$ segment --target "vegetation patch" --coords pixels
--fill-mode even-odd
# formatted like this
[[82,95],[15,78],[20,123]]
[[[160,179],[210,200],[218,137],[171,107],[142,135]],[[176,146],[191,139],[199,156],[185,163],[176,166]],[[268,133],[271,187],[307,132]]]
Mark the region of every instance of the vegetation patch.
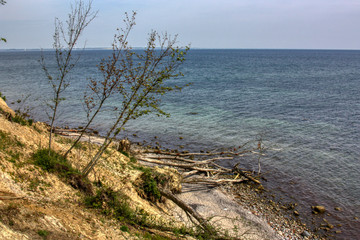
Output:
[[17,123],[21,124],[23,126],[32,126],[33,122],[33,119],[27,119],[24,117],[18,114],[15,114],[15,116],[10,118],[11,121]]
[[22,153],[20,151],[21,148],[24,147],[24,144],[10,136],[9,134],[4,132],[0,130],[0,151],[7,154],[8,155],[6,158],[7,160],[11,162],[16,163],[17,159],[18,161],[21,155],[22,157]]
[[0,91],[0,98],[2,98],[5,102],[6,100],[6,96],[4,96]]
[[48,239],[47,238],[50,233],[46,230],[38,230],[37,232],[39,236],[40,236],[44,239]]
[[158,186],[164,186],[167,178],[166,175],[152,170],[151,168],[146,168],[144,167],[140,169],[143,172],[140,177],[140,181],[137,185],[139,194],[144,198],[152,202],[158,202],[162,200],[162,197],[160,192]]
[[89,194],[93,192],[91,183],[77,170],[72,167],[68,160],[58,153],[52,150],[46,149],[38,149],[33,155],[34,164],[40,167],[44,170],[56,174],[63,179],[74,188],[82,191]]
[[120,192],[116,192],[112,189],[104,186],[99,189],[95,195],[85,197],[85,205],[91,208],[100,209],[101,213],[107,216],[112,217],[122,222],[125,222],[134,225],[138,224],[142,226],[148,226],[152,225],[149,219],[149,215],[143,210],[134,210],[129,206],[128,201],[128,197]]
[[[63,137],[59,137],[56,141],[62,144],[71,144],[71,146],[74,142],[75,141],[69,138]],[[75,149],[77,149],[85,151],[87,150],[87,148],[84,143],[80,142],[77,142],[74,146]]]

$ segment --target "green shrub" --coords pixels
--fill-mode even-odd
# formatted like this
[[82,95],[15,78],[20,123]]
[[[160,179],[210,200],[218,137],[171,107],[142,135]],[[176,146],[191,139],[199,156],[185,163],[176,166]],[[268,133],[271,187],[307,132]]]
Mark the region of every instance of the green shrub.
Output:
[[15,139],[10,136],[10,134],[0,131],[0,151],[9,155],[10,158],[7,158],[9,161],[14,163],[19,159],[22,154],[21,148],[24,147],[24,144],[19,141],[15,138]]
[[43,239],[47,239],[47,237],[49,234],[50,233],[46,230],[38,230],[37,232],[39,236],[43,237]]
[[67,160],[61,155],[51,149],[50,154],[48,149],[40,149],[34,153],[33,157],[35,165],[39,166],[44,170],[51,172],[62,172],[64,169],[64,167],[70,168],[68,169],[69,171],[71,167]]
[[166,180],[166,175],[158,173],[159,172],[154,171],[153,172],[151,168],[146,168],[143,167],[138,169],[144,172],[142,173],[141,177],[141,181],[138,185],[141,195],[143,192],[144,197],[149,200],[153,202],[156,202],[161,200],[161,194],[158,188],[158,186],[163,186]]
[[100,209],[104,215],[111,216],[121,221],[136,222],[137,216],[136,212],[131,209],[127,201],[127,197],[120,193],[114,191],[110,188],[106,187],[102,187],[97,191],[96,195],[86,196],[85,199],[85,206],[92,208]]
[[129,232],[129,228],[125,225],[124,225],[120,227],[120,230],[124,232]]
[[148,199],[153,202],[160,200],[161,196],[161,194],[158,188],[157,183],[157,182],[153,176],[152,173],[150,169],[147,169],[141,176],[142,181],[141,187],[145,194]]
[[16,123],[18,123],[24,126],[31,126],[33,123],[33,119],[28,119],[28,120],[24,117],[18,114],[15,114],[15,116],[11,118],[11,122],[12,121]]
[[92,186],[88,179],[84,177],[79,171],[73,168],[66,158],[56,152],[51,150],[49,155],[49,149],[38,149],[33,155],[34,164],[40,167],[44,170],[50,172],[55,173],[63,179],[74,188],[82,191],[88,194],[93,194]]
[[4,96],[0,91],[0,96],[5,102],[6,100],[6,96]]

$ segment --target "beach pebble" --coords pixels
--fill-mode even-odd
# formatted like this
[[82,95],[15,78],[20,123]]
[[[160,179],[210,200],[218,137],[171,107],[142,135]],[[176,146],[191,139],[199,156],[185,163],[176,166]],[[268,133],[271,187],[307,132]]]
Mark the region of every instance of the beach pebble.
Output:
[[320,213],[324,213],[326,210],[327,209],[323,206],[317,205],[319,206],[312,206],[313,213],[315,214]]
[[301,236],[305,237],[309,237],[310,235],[310,233],[306,231],[303,231],[301,234]]

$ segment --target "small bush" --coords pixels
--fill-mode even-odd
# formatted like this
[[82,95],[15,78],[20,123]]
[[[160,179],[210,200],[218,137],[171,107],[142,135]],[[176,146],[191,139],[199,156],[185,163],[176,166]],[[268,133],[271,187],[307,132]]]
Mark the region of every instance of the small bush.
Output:
[[148,199],[153,202],[160,200],[161,196],[161,194],[158,188],[157,183],[157,182],[152,175],[151,171],[150,170],[146,170],[141,176],[142,181],[141,187],[145,194]]
[[132,222],[136,221],[137,215],[130,207],[127,202],[127,198],[126,196],[114,191],[110,188],[106,187],[102,187],[97,191],[96,195],[90,196],[85,197],[85,206],[92,208],[101,209],[102,213],[108,216],[111,216],[121,221],[126,220]]
[[161,174],[157,172],[152,171],[150,168],[143,168],[140,170],[144,172],[142,173],[141,177],[141,181],[138,185],[140,192],[141,195],[147,199],[153,202],[156,202],[161,200],[161,194],[158,188],[159,185],[164,185],[166,177],[164,174]]
[[129,232],[129,228],[125,225],[124,225],[120,227],[120,230],[124,232]]
[[33,119],[28,119],[28,120],[22,116],[18,114],[15,115],[15,116],[11,118],[11,122],[12,121],[16,123],[18,123],[24,126],[31,126],[33,123]]
[[49,234],[50,233],[46,230],[38,230],[37,232],[39,236],[43,237],[43,239],[47,239],[47,237]]
[[73,168],[66,158],[56,152],[51,150],[49,155],[49,149],[40,149],[35,152],[33,156],[34,164],[40,166],[44,170],[50,172],[55,173],[65,180],[69,184],[74,188],[82,191],[88,194],[92,194],[93,191],[91,183],[85,178],[82,175],[79,171]]
[[41,149],[34,153],[33,157],[35,165],[39,166],[44,170],[51,172],[61,172],[66,169],[63,168],[65,167],[69,168],[67,170],[72,167],[70,165],[68,162],[63,156],[52,150],[51,150],[49,155],[49,149]]
[[24,144],[19,141],[15,138],[11,137],[10,134],[0,131],[0,151],[1,151],[9,155],[9,158],[6,159],[14,163],[19,159],[22,154],[21,148],[24,147]]
[[6,96],[4,96],[0,91],[0,96],[5,102],[6,100]]

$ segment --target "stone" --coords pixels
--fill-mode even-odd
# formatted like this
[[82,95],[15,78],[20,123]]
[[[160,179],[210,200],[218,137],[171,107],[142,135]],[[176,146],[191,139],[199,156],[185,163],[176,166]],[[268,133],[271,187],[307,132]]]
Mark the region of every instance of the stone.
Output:
[[299,216],[299,212],[295,210],[294,213],[295,216]]
[[1,108],[0,114],[1,112],[5,113],[5,114],[7,117],[12,116],[10,117],[15,117],[15,112],[9,107],[8,107],[7,103],[3,100],[4,99],[0,97],[0,110]]
[[339,207],[335,207],[334,210],[339,211],[343,210]]
[[323,206],[319,205],[317,206],[312,206],[312,210],[314,211],[311,211],[315,214],[316,214],[320,213],[321,214],[325,212],[326,210],[327,209]]
[[120,141],[118,145],[118,151],[124,152],[128,152],[130,151],[131,143],[128,139],[124,139],[120,140]]
[[309,237],[310,235],[310,233],[305,230],[300,234],[300,235],[304,237]]

